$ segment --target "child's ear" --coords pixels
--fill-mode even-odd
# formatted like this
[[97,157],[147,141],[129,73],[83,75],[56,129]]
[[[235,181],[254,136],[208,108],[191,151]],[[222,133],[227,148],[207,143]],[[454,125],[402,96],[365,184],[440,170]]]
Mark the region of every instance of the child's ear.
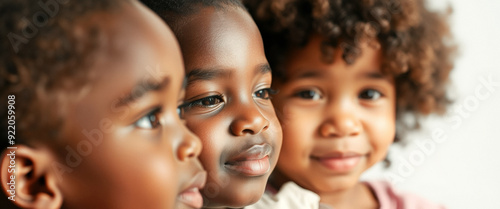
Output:
[[57,176],[51,168],[52,156],[48,149],[37,149],[22,145],[17,145],[17,149],[7,149],[1,154],[0,177],[2,184],[2,192],[17,206],[23,208],[60,208],[62,205],[62,195],[57,183]]

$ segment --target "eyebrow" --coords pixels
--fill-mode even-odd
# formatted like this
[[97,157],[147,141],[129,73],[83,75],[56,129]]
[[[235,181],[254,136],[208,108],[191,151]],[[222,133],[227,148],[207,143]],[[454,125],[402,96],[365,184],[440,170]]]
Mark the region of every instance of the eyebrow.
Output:
[[[312,78],[319,78],[324,76],[317,70],[311,71],[313,70],[306,71],[308,70],[303,70],[305,71],[296,76],[292,77],[292,79]],[[387,79],[387,76],[383,75],[382,73],[376,72],[368,72],[360,75],[359,77],[375,79]]]
[[186,89],[188,82],[188,77],[186,76],[183,78],[182,89]]
[[296,76],[291,77],[290,79],[292,80],[308,78],[318,78],[325,77],[317,70],[304,70],[304,71]]
[[366,72],[368,73],[364,73],[360,75],[360,77],[374,79],[380,80],[384,80],[388,79],[388,76],[381,74],[383,73],[375,72]]
[[262,74],[271,73],[272,70],[269,64],[265,63],[266,64],[261,64],[257,66],[256,71],[255,75],[256,74],[260,74],[258,73]]
[[154,80],[147,80],[144,82],[140,82],[133,87],[131,91],[118,99],[119,100],[117,106],[118,107],[127,105],[135,102],[147,94],[154,91],[158,91],[162,89],[170,83],[170,77],[166,77],[159,82],[158,82]]
[[212,80],[221,76],[229,74],[229,72],[225,70],[219,69],[195,69],[191,71],[186,75],[187,79],[187,85],[189,85],[189,84],[199,80]]
[[[186,75],[187,81],[187,85],[199,80],[203,80],[207,81],[215,79],[221,77],[230,75],[232,73],[228,70],[214,68],[202,69],[198,68],[191,71]],[[270,66],[268,65],[270,64],[264,63],[266,64],[261,64],[256,67],[255,70],[255,74],[264,74],[269,73],[272,71]]]

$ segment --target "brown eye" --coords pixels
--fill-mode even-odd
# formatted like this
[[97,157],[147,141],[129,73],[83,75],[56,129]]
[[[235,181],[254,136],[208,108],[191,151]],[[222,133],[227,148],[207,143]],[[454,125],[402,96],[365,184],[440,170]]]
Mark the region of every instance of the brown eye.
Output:
[[208,98],[201,99],[200,104],[203,106],[212,106],[217,104],[223,101],[220,98],[216,97],[206,97]]
[[266,89],[261,89],[256,91],[254,94],[255,97],[257,98],[266,99],[266,100],[271,98],[271,95],[275,94],[274,90],[273,90],[269,88],[264,88]]
[[144,129],[152,129],[156,128],[161,125],[159,117],[159,113],[160,111],[161,110],[157,109],[153,111],[144,116],[138,120],[134,123],[135,126]]
[[321,96],[319,92],[315,90],[302,90],[295,94],[295,96],[296,96],[303,99],[313,100],[317,100],[321,98]]
[[360,99],[373,100],[379,99],[382,95],[379,91],[372,89],[367,89],[360,93],[359,97]]
[[206,97],[190,102],[188,102],[180,106],[181,110],[186,111],[184,110],[188,109],[195,107],[208,108],[214,107],[224,102],[222,95],[213,95],[215,96],[210,96]]
[[182,106],[178,106],[176,110],[178,115],[180,119],[184,119],[184,110]]

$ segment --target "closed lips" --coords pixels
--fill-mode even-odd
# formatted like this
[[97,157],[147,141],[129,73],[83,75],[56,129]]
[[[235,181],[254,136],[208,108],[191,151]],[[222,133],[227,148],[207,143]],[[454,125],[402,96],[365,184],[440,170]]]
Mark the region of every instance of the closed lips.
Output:
[[332,152],[325,154],[316,156],[314,155],[313,154],[312,158],[318,158],[316,159],[325,158],[341,158],[358,157],[363,155],[356,152]]
[[203,171],[196,174],[188,188],[183,191],[178,197],[179,201],[193,208],[201,208],[203,205],[203,199],[199,191],[199,190],[203,188],[205,184],[207,175],[205,171]]
[[271,145],[266,143],[262,144],[254,145],[249,148],[245,150],[240,154],[231,158],[231,159],[224,164],[224,167],[230,171],[237,174],[241,174],[247,176],[260,176],[265,174],[269,172],[270,168],[269,156],[272,151]]
[[335,152],[322,156],[311,156],[312,159],[317,161],[328,169],[336,173],[343,173],[351,171],[359,162],[364,155],[358,154],[360,153],[348,152],[343,153],[341,152]]

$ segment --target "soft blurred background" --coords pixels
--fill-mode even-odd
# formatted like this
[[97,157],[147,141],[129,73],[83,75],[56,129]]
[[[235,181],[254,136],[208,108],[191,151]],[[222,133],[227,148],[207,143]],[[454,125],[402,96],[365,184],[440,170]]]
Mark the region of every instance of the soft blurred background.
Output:
[[[393,160],[392,166],[386,170],[380,165],[375,166],[364,175],[364,179],[384,179],[392,181],[400,190],[412,192],[453,209],[500,208],[500,27],[500,0],[430,0],[429,8],[443,10],[450,4],[454,10],[450,20],[453,33],[459,46],[459,50],[456,66],[451,75],[453,81],[451,92],[455,99],[455,103],[450,109],[449,113],[443,117],[429,117],[423,123],[423,129],[408,136],[413,141],[403,148],[393,147],[390,152]],[[440,142],[438,135],[445,140]]]

